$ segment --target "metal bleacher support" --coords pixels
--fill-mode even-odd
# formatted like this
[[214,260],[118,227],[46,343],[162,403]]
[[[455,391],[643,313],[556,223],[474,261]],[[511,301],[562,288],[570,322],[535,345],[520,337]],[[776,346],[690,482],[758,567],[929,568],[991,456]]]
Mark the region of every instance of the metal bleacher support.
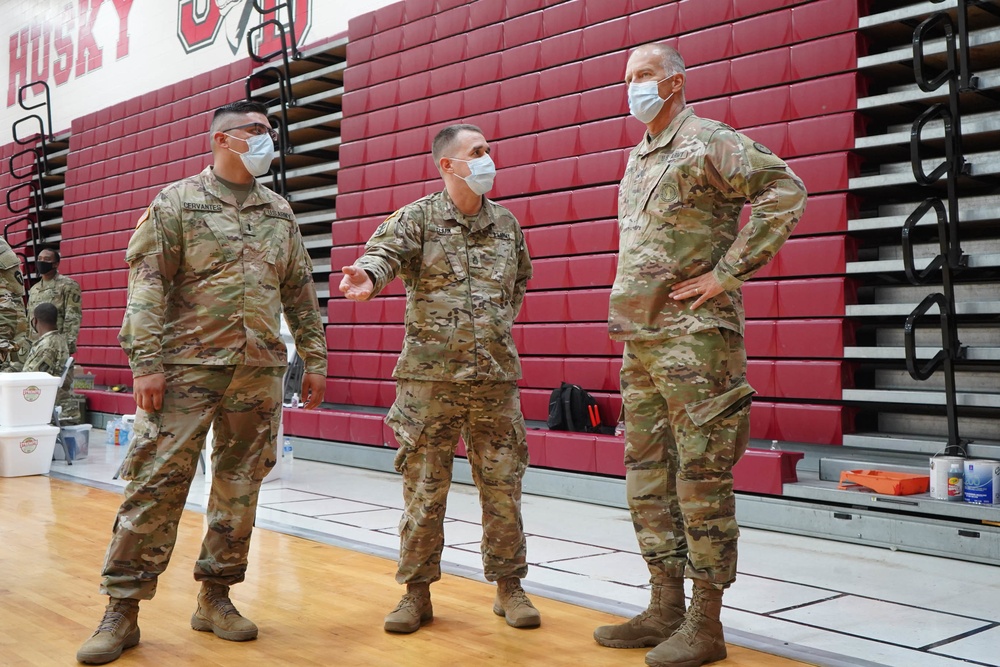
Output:
[[[271,175],[261,178],[289,201],[296,215],[307,250],[312,258],[316,288],[325,322],[329,295],[330,251],[332,245],[330,226],[336,218],[337,173],[339,168],[340,124],[342,118],[343,74],[346,67],[346,38],[303,50],[298,46],[292,13],[294,3],[289,0],[266,10],[255,1],[254,9],[266,19],[247,34],[248,50],[253,61],[259,65],[248,78],[246,84],[246,98],[266,104],[273,123],[279,128],[278,159]],[[255,46],[257,33],[263,30],[275,30],[282,47],[269,53],[256,53]]]

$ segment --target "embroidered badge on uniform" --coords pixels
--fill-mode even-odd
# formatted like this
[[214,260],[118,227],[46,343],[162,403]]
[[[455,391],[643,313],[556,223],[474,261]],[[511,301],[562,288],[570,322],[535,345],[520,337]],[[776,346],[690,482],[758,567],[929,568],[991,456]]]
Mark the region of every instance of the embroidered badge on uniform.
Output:
[[377,237],[382,236],[388,229],[389,225],[401,215],[402,209],[397,210],[383,221],[377,228],[372,236]]

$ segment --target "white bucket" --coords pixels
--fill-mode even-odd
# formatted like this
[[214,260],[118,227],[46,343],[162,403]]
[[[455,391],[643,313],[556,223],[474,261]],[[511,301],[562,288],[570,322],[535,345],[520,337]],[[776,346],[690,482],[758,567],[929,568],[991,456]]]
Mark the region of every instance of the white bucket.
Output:
[[964,498],[966,502],[981,504],[1000,504],[1000,461],[975,459],[966,461],[964,468]]
[[965,469],[965,459],[961,457],[951,456],[935,456],[930,459],[930,494],[931,498],[943,500],[962,500],[961,496],[949,498],[948,491],[948,474],[950,466],[954,463],[958,463],[963,470]]

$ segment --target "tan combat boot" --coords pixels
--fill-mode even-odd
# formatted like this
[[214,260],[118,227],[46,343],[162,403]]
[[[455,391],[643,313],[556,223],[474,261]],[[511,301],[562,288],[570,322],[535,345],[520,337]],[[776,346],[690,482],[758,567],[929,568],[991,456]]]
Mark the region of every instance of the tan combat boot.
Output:
[[684,619],[685,609],[683,577],[653,577],[649,606],[643,612],[624,623],[598,627],[594,632],[594,638],[601,645],[613,648],[632,648],[656,646],[670,637],[680,626]]
[[722,604],[723,590],[699,586],[696,581],[692,602],[679,629],[666,641],[660,644],[646,655],[645,663],[650,667],[698,667],[705,664],[725,659],[727,652],[720,616]]
[[394,610],[387,615],[384,620],[384,631],[398,633],[411,633],[417,631],[423,624],[432,620],[433,612],[428,583],[409,583],[407,587],[407,591],[401,599]]
[[200,631],[212,631],[217,637],[230,641],[246,641],[255,639],[258,635],[258,628],[253,622],[243,617],[235,607],[229,597],[229,587],[217,584],[204,582],[198,596],[198,607],[191,619],[191,628]]
[[76,657],[79,662],[87,664],[103,664],[116,660],[124,650],[136,646],[140,640],[140,631],[137,624],[138,600],[132,599],[111,597],[103,618],[96,631],[79,649]]
[[517,628],[529,628],[538,627],[541,623],[540,615],[529,599],[521,586],[519,577],[509,577],[497,581],[497,591],[493,608],[494,614],[505,617],[507,625]]

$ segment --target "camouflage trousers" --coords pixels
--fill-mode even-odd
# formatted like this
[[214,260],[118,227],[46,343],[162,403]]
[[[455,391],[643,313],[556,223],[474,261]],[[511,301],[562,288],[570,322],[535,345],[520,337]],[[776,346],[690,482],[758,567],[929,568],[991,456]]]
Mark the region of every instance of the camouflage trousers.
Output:
[[244,580],[259,490],[263,478],[276,462],[276,440],[280,419],[282,367],[190,365],[167,365],[163,408],[157,412],[138,411],[133,438],[121,467],[121,478],[129,480],[104,562],[101,592],[114,597],[149,599],[155,594],[158,576],[167,568],[174,546],[178,524],[210,424],[214,429],[212,460],[213,475],[206,516],[208,527],[194,571],[194,579],[228,586]]
[[491,582],[511,576],[522,578],[527,574],[526,545],[520,508],[521,481],[528,463],[524,421],[520,409],[518,388],[514,382],[433,382],[400,379],[397,383],[397,397],[385,420],[401,443],[394,465],[403,476],[404,511],[399,528],[401,543],[396,580],[400,583],[431,583],[441,578],[440,560],[444,544],[444,520],[453,467],[454,452],[460,435],[464,440],[473,478],[481,499],[483,535],[481,549],[485,578]]
[[745,451],[749,440],[749,414],[752,389],[746,382],[746,356],[741,335],[725,329],[716,329],[658,341],[626,341],[620,383],[626,419],[626,492],[639,547],[654,579],[658,575],[694,578],[723,589],[735,580],[739,531],[735,516],[732,468]]

